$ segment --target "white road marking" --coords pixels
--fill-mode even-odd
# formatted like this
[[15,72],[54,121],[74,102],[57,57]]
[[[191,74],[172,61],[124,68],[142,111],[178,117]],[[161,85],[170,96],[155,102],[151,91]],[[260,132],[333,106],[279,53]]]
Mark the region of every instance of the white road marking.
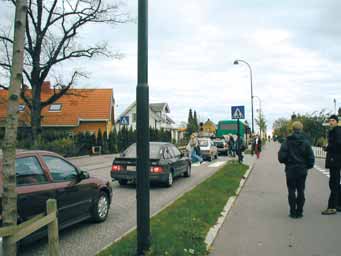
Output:
[[225,161],[222,161],[218,162],[208,165],[208,167],[213,167],[211,168],[219,167],[225,164],[227,162]]
[[[330,178],[330,174],[329,170],[323,169],[320,167],[316,165],[315,164],[314,168],[329,178]],[[341,185],[341,180],[340,183]]]

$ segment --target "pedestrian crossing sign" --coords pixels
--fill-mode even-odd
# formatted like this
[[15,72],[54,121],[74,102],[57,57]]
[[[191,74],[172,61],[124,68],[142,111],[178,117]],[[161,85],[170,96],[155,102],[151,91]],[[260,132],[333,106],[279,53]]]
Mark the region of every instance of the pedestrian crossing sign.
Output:
[[233,106],[231,107],[232,119],[244,119],[245,117],[245,107],[243,106]]
[[123,125],[129,125],[129,116],[122,116],[120,119],[120,124]]

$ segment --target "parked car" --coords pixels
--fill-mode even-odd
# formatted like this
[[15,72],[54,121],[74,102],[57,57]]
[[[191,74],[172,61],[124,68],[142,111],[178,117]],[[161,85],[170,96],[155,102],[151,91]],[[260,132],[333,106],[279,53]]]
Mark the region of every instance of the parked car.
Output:
[[[87,219],[91,219],[96,222],[101,222],[106,220],[110,207],[112,196],[112,189],[110,183],[91,176],[85,171],[78,168],[58,154],[46,151],[17,151],[15,164],[16,168],[16,181],[17,185],[16,189],[18,197],[17,201],[18,209],[18,223],[21,223],[39,214],[46,212],[46,201],[49,199],[56,199],[58,207],[58,219],[59,229],[63,229],[67,227]],[[26,243],[43,237],[47,235],[47,228],[43,228],[20,241]],[[0,181],[1,195],[3,190],[2,169],[2,155],[0,151]],[[0,212],[2,212],[2,206],[0,202]]]
[[226,139],[216,139],[214,140],[214,144],[217,148],[218,152],[218,154],[222,155],[226,155],[227,157],[228,153],[228,145],[226,141],[224,140]]
[[218,158],[218,152],[217,148],[214,144],[212,140],[209,138],[199,138],[199,144],[202,158],[206,160],[211,161]]
[[[150,181],[162,183],[169,187],[172,186],[175,177],[180,176],[191,177],[191,160],[179,151],[176,146],[170,143],[160,142],[150,142]],[[127,148],[121,155],[113,160],[111,175],[112,179],[118,181],[120,185],[125,185],[129,182],[136,182],[136,142]]]

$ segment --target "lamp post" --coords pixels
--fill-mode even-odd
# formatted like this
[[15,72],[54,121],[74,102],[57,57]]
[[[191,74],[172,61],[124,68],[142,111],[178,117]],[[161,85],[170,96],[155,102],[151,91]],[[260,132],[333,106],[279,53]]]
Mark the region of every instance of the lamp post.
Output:
[[254,133],[254,119],[253,102],[253,84],[252,73],[252,69],[249,63],[243,60],[235,60],[234,63],[234,65],[238,65],[241,62],[247,65],[249,69],[250,73],[250,77],[251,91],[251,104],[252,124],[251,122],[252,126],[252,133]]
[[[262,102],[260,98],[261,97],[257,97],[259,96],[254,95],[254,98],[257,98],[259,102],[259,112],[260,116],[262,112]],[[262,133],[261,128],[262,127],[259,127],[260,133],[260,138],[262,138],[261,135],[261,131]]]
[[149,97],[148,74],[148,0],[138,0],[138,82],[136,91],[137,113],[137,161],[137,184],[136,188],[137,208],[137,256],[143,255],[150,248],[150,192],[149,171],[150,167],[149,154],[149,142],[150,138],[149,125]]

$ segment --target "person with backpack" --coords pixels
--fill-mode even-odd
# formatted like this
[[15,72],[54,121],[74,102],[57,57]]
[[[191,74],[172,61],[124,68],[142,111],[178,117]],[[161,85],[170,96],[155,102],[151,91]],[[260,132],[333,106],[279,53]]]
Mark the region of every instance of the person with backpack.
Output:
[[292,218],[303,218],[303,209],[305,201],[305,185],[308,172],[309,169],[313,168],[315,162],[315,158],[310,144],[307,138],[302,133],[303,128],[303,124],[299,121],[295,121],[292,126],[293,128],[293,132],[282,144],[280,149],[278,153],[278,158],[279,162],[285,164],[285,169],[287,186],[288,190],[288,200],[290,211],[289,216]]

